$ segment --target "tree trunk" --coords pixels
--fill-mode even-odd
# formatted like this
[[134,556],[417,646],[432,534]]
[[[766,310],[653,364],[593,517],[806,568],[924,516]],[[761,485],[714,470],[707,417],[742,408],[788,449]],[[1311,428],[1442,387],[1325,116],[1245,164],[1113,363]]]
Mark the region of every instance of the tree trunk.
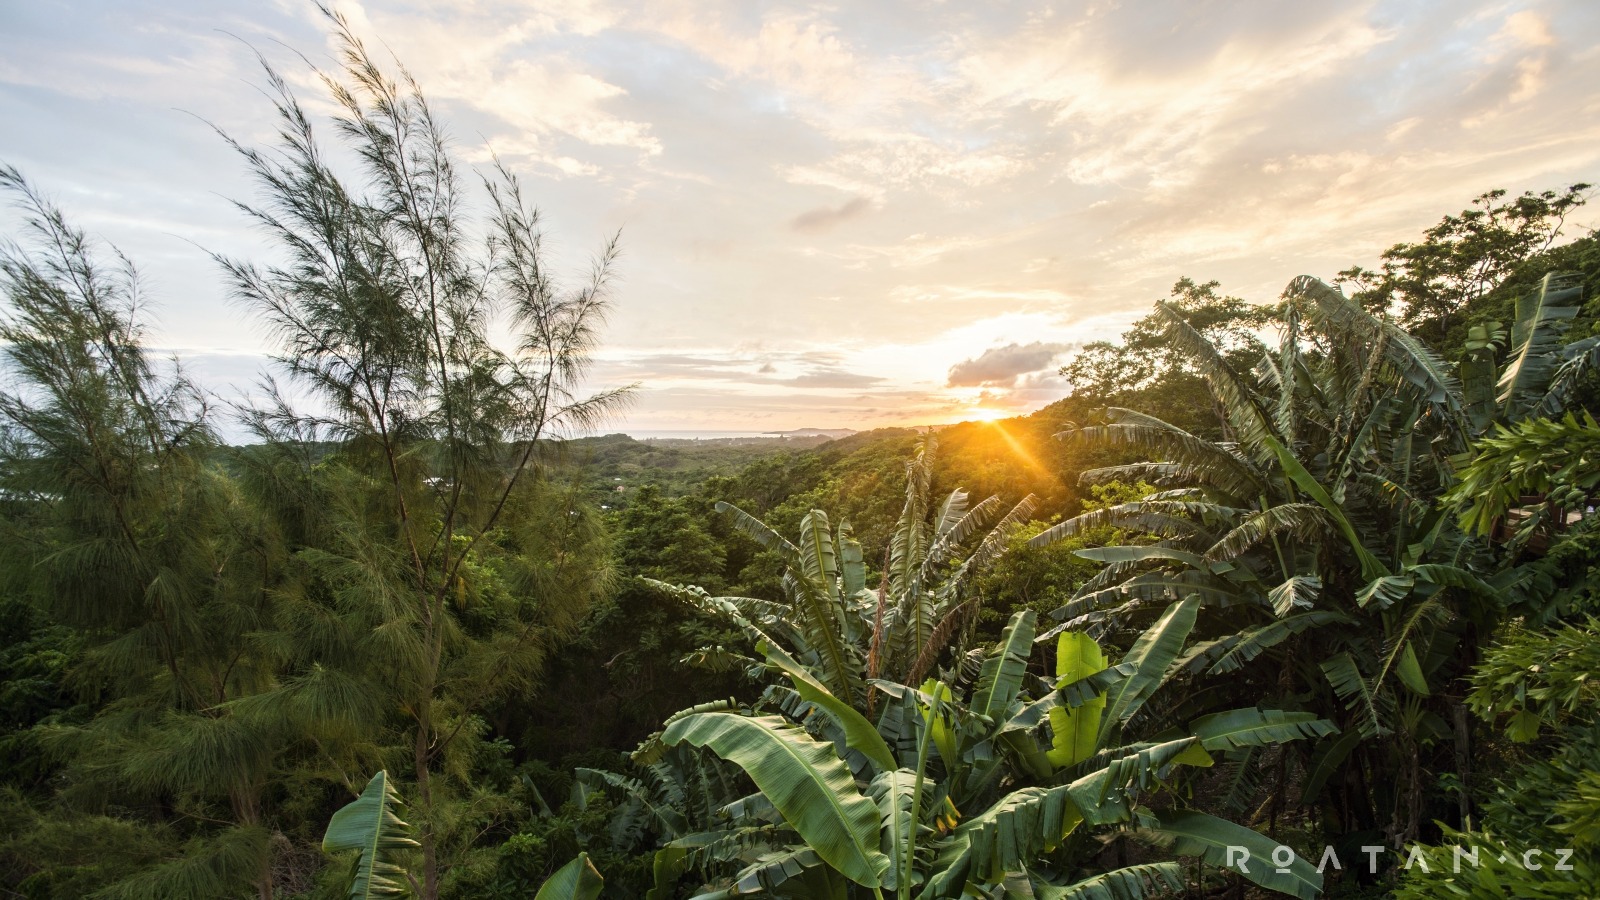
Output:
[[[259,824],[260,814],[260,786],[256,784],[236,784],[229,791],[230,799],[235,821],[239,826],[252,826]],[[272,865],[272,852],[270,843],[261,862],[261,869],[255,878],[256,895],[259,900],[273,900],[275,895]]]
[[1470,731],[1468,726],[1467,709],[1464,702],[1458,702],[1451,708],[1455,735],[1455,757],[1459,782],[1458,800],[1460,821],[1458,826],[1463,830],[1472,830],[1472,809],[1470,793],[1471,769]]
[[439,877],[436,842],[432,820],[433,812],[428,751],[430,729],[420,721],[414,738],[414,757],[416,774],[419,819],[418,840],[421,846],[423,875],[421,900],[439,900]]

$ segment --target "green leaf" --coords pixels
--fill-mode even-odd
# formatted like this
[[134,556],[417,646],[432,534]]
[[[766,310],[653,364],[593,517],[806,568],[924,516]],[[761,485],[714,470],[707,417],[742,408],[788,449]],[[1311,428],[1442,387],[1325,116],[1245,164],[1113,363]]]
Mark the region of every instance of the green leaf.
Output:
[[1301,802],[1307,804],[1314,802],[1328,781],[1364,737],[1362,730],[1352,729],[1343,732],[1336,739],[1323,740],[1313,753],[1301,791]]
[[409,836],[410,826],[397,815],[403,807],[397,794],[387,780],[386,770],[374,775],[359,797],[336,812],[331,819],[322,842],[323,851],[334,853],[351,850],[359,850],[354,880],[346,896],[363,899],[376,897],[401,896],[407,893],[405,870],[390,859],[393,852],[418,847],[418,843]]
[[1353,657],[1346,651],[1324,661],[1320,666],[1333,689],[1346,703],[1346,707],[1359,715],[1361,731],[1370,736],[1380,736],[1390,733],[1390,729],[1384,724],[1379,708],[1379,697],[1374,693],[1373,686],[1361,672]]
[[866,575],[863,551],[860,543],[854,539],[851,527],[848,522],[841,522],[838,527],[837,543],[839,554],[839,562],[842,593],[846,599],[853,598],[866,588]]
[[1395,670],[1402,682],[1409,688],[1419,695],[1428,696],[1430,692],[1423,673],[1412,642],[1407,641],[1397,663]]
[[1315,610],[1290,616],[1238,634],[1236,640],[1222,645],[1208,672],[1212,674],[1222,674],[1237,670],[1266,650],[1280,643],[1295,634],[1308,629],[1331,623],[1350,623],[1352,619],[1334,610]]
[[723,501],[718,501],[714,507],[717,512],[729,517],[737,530],[754,539],[764,547],[779,552],[789,565],[799,568],[801,564],[799,548],[770,528],[765,523],[734,505]]
[[936,696],[941,705],[952,703],[954,695],[950,687],[937,679],[929,678],[919,688],[922,697],[917,700],[925,727],[931,729],[935,746],[947,767],[954,766],[958,760],[954,734],[948,725],[944,715],[934,718],[931,702]]
[[918,895],[920,900],[961,896],[963,887],[970,878],[985,878],[995,881],[1031,862],[1042,852],[1054,849],[1083,817],[1068,795],[1068,785],[1053,788],[1025,787],[1007,794],[983,812],[962,822],[955,831],[940,843],[929,881]]
[[840,600],[838,580],[839,576],[838,561],[828,517],[824,511],[813,509],[803,517],[800,526],[801,573],[823,593],[835,601]]
[[668,845],[655,852],[652,865],[653,884],[646,896],[646,900],[672,900],[676,890],[677,880],[685,870],[688,850],[682,847]]
[[[1233,871],[1262,887],[1306,900],[1314,899],[1321,891],[1323,878],[1310,863],[1296,855],[1288,866],[1280,867],[1273,862],[1272,853],[1279,846],[1278,842],[1249,828],[1206,814],[1188,811],[1160,812],[1155,826],[1149,830],[1149,835],[1178,854],[1199,857],[1209,864]],[[1249,860],[1241,862],[1241,856],[1236,850],[1230,867],[1229,847],[1244,848],[1249,854]]]
[[851,880],[866,887],[879,887],[891,860],[880,851],[880,822],[877,806],[861,794],[847,765],[838,757],[831,743],[817,741],[779,716],[749,717],[735,713],[707,712],[679,718],[667,728],[661,740],[670,747],[685,742],[708,749],[741,767],[817,855]]
[[1164,301],[1157,301],[1153,316],[1164,324],[1164,334],[1170,348],[1193,364],[1206,381],[1229,423],[1239,435],[1243,446],[1253,447],[1271,436],[1271,422],[1262,408],[1252,387],[1232,369],[1213,343],[1184,319],[1182,313]]
[[1405,598],[1415,586],[1415,577],[1407,573],[1399,575],[1386,575],[1373,579],[1355,594],[1355,598],[1358,606],[1363,608],[1375,601],[1378,609],[1387,609],[1396,602]]
[[1372,579],[1389,574],[1387,568],[1364,546],[1355,528],[1346,516],[1342,507],[1285,446],[1269,435],[1262,439],[1276,455],[1286,475],[1304,492],[1319,504],[1330,514],[1355,553],[1362,569],[1364,577]]
[[1108,692],[1108,706],[1096,741],[1097,745],[1104,745],[1111,731],[1125,723],[1164,681],[1169,667],[1178,654],[1194,625],[1200,604],[1197,598],[1191,597],[1170,606],[1157,622],[1140,635],[1122,661],[1135,665],[1135,672]]
[[1034,636],[1036,612],[1028,608],[1015,614],[1003,632],[999,643],[990,649],[981,667],[978,684],[972,699],[972,711],[998,722],[1005,718],[1011,704],[1019,694]]
[[1522,295],[1516,302],[1516,320],[1513,326],[1511,356],[1498,383],[1497,399],[1509,417],[1525,411],[1543,397],[1551,376],[1562,361],[1559,354],[1561,338],[1579,312],[1582,292],[1581,278],[1568,273],[1549,272],[1543,277],[1538,293]]
[[1319,718],[1313,712],[1297,712],[1249,707],[1204,716],[1191,723],[1191,731],[1199,738],[1206,750],[1221,751],[1252,746],[1259,746],[1304,738],[1322,737],[1340,731],[1333,723]]
[[906,849],[911,847],[911,837],[916,826],[912,819],[912,809],[918,773],[909,769],[891,769],[879,773],[868,788],[868,794],[878,806],[881,819],[881,850],[891,861],[882,886],[887,890],[897,889],[899,885],[899,873],[904,869]]
[[[1104,767],[1074,780],[1068,786],[1069,797],[1087,822],[1097,824],[1127,821],[1133,817],[1129,789],[1146,789],[1157,781],[1170,766],[1180,763],[1195,764],[1193,750],[1200,742],[1192,736],[1155,744],[1132,745],[1131,752],[1107,751],[1124,754],[1109,759]],[[1211,761],[1206,757],[1203,764]]]
[[1001,734],[1022,730],[1030,730],[1038,726],[1049,712],[1058,708],[1075,709],[1098,699],[1103,700],[1108,690],[1133,674],[1137,667],[1130,663],[1120,663],[1078,680],[1070,682],[1025,706],[1005,722],[1000,729]]
[[[1058,768],[1069,766],[1088,758],[1096,752],[1099,729],[1106,704],[1105,693],[1100,694],[1075,709],[1057,707],[1048,711],[1052,734],[1052,748],[1046,755],[1051,764]],[[1058,677],[1057,690],[1107,669],[1107,662],[1097,642],[1090,635],[1079,632],[1063,632],[1058,638],[1056,670]]]
[[1306,574],[1297,574],[1268,591],[1268,599],[1277,615],[1281,618],[1300,608],[1308,609],[1312,607],[1322,587],[1322,582],[1319,576]]
[[874,726],[852,706],[833,694],[780,647],[770,641],[761,641],[756,648],[770,663],[783,671],[792,681],[801,697],[825,710],[839,725],[845,734],[847,746],[863,754],[884,772],[897,768],[897,762],[887,744]]
[[[753,863],[740,870],[736,877],[733,894],[738,895],[769,893],[796,878],[807,884],[816,873],[825,871],[825,867],[818,855],[810,848],[803,846],[790,846],[760,854]],[[818,896],[809,891],[806,896]]]
[[1543,724],[1542,719],[1539,714],[1526,710],[1521,710],[1514,713],[1508,721],[1507,726],[1507,735],[1512,741],[1520,743],[1530,742],[1537,738]]
[[1384,360],[1408,382],[1416,387],[1422,398],[1443,413],[1447,427],[1458,433],[1464,432],[1466,424],[1462,416],[1458,386],[1442,361],[1414,337],[1391,321],[1378,319],[1336,288],[1310,276],[1299,276],[1292,281],[1284,293],[1292,303],[1303,297],[1312,300],[1309,310],[1317,326],[1329,335],[1358,346],[1381,347]]
[[603,887],[603,878],[590,860],[587,852],[580,852],[578,856],[565,865],[543,884],[535,896],[535,900],[597,900]]

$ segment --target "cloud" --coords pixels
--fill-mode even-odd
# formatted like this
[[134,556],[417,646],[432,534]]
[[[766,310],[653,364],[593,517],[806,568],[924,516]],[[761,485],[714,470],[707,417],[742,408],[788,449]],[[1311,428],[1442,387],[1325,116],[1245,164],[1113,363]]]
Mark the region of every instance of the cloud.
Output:
[[799,387],[820,388],[860,388],[880,384],[886,380],[882,377],[866,375],[835,368],[814,370],[784,381],[783,383]]
[[[1492,187],[1516,193],[1593,180],[1600,171],[1600,25],[1590,0],[1258,4],[1235,0],[994,6],[977,15],[958,4],[897,0],[868,4],[718,0],[337,0],[383,61],[390,49],[413,70],[466,162],[484,166],[491,148],[517,173],[539,213],[554,271],[579,284],[591,249],[620,230],[622,253],[593,383],[644,385],[628,423],[729,428],[753,416],[773,427],[956,421],[977,402],[1036,407],[1064,392],[1045,350],[1118,334],[1181,276],[1221,280],[1230,293],[1267,302],[1293,277],[1368,264]],[[260,147],[274,129],[250,51],[218,28],[263,49],[319,116],[330,108],[292,46],[326,69],[337,65],[323,22],[310,4],[286,0],[222,10],[195,0],[126,0],[107,13],[72,4],[11,4],[0,20],[0,157],[20,166],[85,228],[122,246],[146,273],[161,346],[260,350],[267,340],[236,307],[216,302],[224,287],[200,245],[247,261],[273,258],[258,233],[221,198],[253,196],[238,159],[185,109]],[[225,394],[249,363],[196,357],[194,371]],[[462,210],[486,209],[476,178],[462,167]],[[1582,213],[1568,234],[1596,222]]]
[[838,226],[867,212],[871,207],[870,201],[865,197],[858,196],[837,207],[822,207],[806,211],[795,217],[789,225],[794,230],[806,233],[817,233],[829,231]]
[[697,385],[765,394],[784,389],[831,390],[858,389],[880,385],[886,381],[885,377],[853,371],[842,365],[840,354],[820,351],[764,352],[755,357],[746,354],[705,350],[691,353],[644,352],[623,355],[606,353],[597,366],[597,379],[604,381],[636,381],[649,384]]
[[1008,388],[1016,385],[1019,376],[1048,368],[1056,357],[1073,348],[1072,344],[1035,342],[1025,345],[1014,343],[989,349],[977,357],[957,363],[949,369],[946,385],[950,387],[997,387]]

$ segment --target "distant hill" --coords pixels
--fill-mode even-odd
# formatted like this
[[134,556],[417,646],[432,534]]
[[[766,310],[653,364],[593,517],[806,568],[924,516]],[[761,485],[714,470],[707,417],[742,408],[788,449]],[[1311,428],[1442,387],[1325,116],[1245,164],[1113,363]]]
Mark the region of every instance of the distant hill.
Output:
[[564,444],[565,457],[575,468],[580,479],[602,505],[625,506],[629,492],[647,484],[657,484],[669,496],[689,494],[711,477],[736,474],[756,460],[773,456],[788,456],[827,444],[831,438],[825,434],[803,433],[795,436],[675,438],[652,438],[640,440],[622,433],[571,440]]

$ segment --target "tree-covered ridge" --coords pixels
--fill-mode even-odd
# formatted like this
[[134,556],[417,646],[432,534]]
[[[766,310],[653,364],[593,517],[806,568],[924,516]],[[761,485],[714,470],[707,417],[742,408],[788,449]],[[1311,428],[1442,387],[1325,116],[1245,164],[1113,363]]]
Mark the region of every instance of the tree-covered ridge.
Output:
[[[1595,523],[1600,238],[1561,239],[1588,186],[1511,197],[1497,190],[1384,256],[1381,270],[1294,279],[1280,297],[1252,302],[1186,277],[1119,341],[1091,344],[1065,367],[1073,395],[1023,418],[927,430],[887,429],[829,442],[690,446],[583,437],[626,400],[626,390],[585,393],[583,377],[609,302],[614,242],[570,285],[550,272],[540,222],[511,172],[464,170],[415,82],[380,65],[336,16],[342,68],[326,75],[328,122],[268,68],[279,143],[264,149],[233,142],[259,191],[239,207],[274,243],[274,263],[216,260],[237,300],[275,336],[277,364],[252,405],[224,405],[146,345],[147,302],[132,262],[92,241],[16,170],[0,169],[23,228],[1,251],[0,396],[0,890],[13,897],[1127,897],[1275,892],[1295,896],[1587,896],[1600,878],[1600,781],[1593,673],[1600,660]],[[233,417],[254,431],[252,444],[229,448],[218,436]],[[1485,863],[1455,872],[1456,850],[1475,847]],[[1366,846],[1389,851],[1368,871]]]

